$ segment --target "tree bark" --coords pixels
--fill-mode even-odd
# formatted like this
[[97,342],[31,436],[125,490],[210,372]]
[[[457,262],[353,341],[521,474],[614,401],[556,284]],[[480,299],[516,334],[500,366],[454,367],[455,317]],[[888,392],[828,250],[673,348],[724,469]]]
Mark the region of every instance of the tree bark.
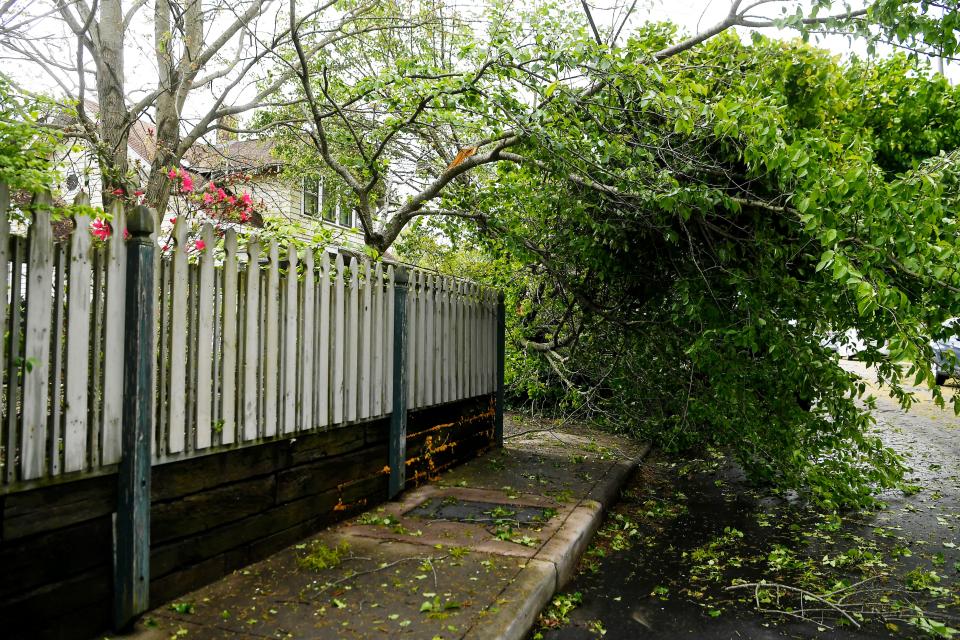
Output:
[[156,148],[145,190],[146,200],[159,211],[165,212],[169,200],[171,183],[167,175],[170,167],[178,165],[180,160],[176,155],[176,150],[179,145],[180,128],[179,107],[176,93],[180,83],[178,70],[174,64],[170,44],[172,40],[170,11],[168,2],[159,1],[155,2],[154,20],[155,52],[159,75],[160,92],[156,100]]
[[118,188],[127,188],[126,175],[129,167],[127,153],[130,117],[125,102],[125,87],[123,11],[120,0],[100,0],[100,18],[97,30],[97,39],[99,46],[99,56],[96,83],[99,106],[99,134],[101,142],[100,159],[103,202],[106,208],[113,199],[113,191]]

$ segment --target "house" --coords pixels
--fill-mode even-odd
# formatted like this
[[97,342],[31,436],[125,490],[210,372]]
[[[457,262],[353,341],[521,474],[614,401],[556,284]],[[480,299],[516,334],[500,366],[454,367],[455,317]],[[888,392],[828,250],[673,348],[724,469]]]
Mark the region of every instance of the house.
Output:
[[[221,132],[215,144],[198,143],[186,153],[179,170],[192,176],[193,183],[200,189],[212,182],[216,185],[227,185],[226,190],[246,191],[252,196],[256,213],[248,223],[254,226],[262,226],[265,219],[276,218],[294,223],[306,240],[321,229],[332,231],[332,244],[359,247],[365,243],[354,211],[346,204],[346,197],[318,177],[306,176],[292,179],[284,174],[282,161],[274,154],[276,143],[269,139],[238,140],[232,135]],[[54,194],[65,202],[71,202],[82,189],[89,194],[94,207],[102,206],[101,177],[95,153],[79,144],[67,150],[61,158],[57,158],[62,180]],[[131,125],[128,138],[128,158],[130,169],[138,174],[142,182],[146,181],[156,149],[154,130],[150,123],[140,120]],[[182,200],[172,197],[166,219],[184,209]],[[95,112],[97,106],[91,103],[86,106],[90,112]]]
[[342,193],[316,176],[302,176],[294,179],[284,175],[282,163],[275,154],[276,142],[269,139],[238,140],[221,134],[217,143],[212,145],[196,145],[184,158],[184,168],[210,182],[217,184],[242,176],[242,188],[250,193],[262,215],[279,217],[299,224],[309,236],[311,227],[320,227],[333,231],[333,243],[351,246],[363,246],[364,238],[354,210],[348,206]]

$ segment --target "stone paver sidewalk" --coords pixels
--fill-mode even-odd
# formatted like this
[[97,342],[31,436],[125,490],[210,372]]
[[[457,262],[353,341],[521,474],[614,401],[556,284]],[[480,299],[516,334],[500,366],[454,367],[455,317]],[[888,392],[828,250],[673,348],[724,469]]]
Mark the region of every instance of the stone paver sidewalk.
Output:
[[437,481],[402,494],[398,500],[382,505],[144,615],[137,634],[143,637],[199,639],[326,638],[522,638],[533,624],[541,608],[570,577],[607,507],[647,450],[635,443],[583,428],[546,430],[509,421],[507,444],[441,476]]

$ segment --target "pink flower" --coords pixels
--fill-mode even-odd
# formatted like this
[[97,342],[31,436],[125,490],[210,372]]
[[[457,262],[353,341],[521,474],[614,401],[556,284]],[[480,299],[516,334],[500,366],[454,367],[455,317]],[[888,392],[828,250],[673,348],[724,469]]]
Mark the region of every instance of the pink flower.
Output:
[[124,192],[123,188],[117,188],[112,191],[113,195],[118,196],[123,196]]
[[224,200],[226,197],[226,193],[223,188],[218,188],[217,190],[217,194],[218,200]]
[[134,195],[139,197],[144,195],[144,191],[142,190],[136,190],[134,193]]
[[213,203],[214,199],[214,198],[213,194],[208,192],[204,194],[203,199],[204,204],[209,205]]
[[167,252],[170,250],[171,246],[169,243],[165,243],[162,248],[162,251]]
[[242,202],[246,205],[250,205],[252,201],[252,200],[251,196],[249,192],[244,192],[241,198]]
[[195,241],[194,246],[197,251],[202,251],[204,250],[206,246],[204,241],[199,239]]
[[177,220],[177,216],[172,216],[168,219],[171,224],[175,224]]
[[235,197],[233,196],[228,196],[227,201],[229,205],[234,205],[236,201]]
[[128,229],[125,228],[124,231],[124,235],[123,233],[124,240],[128,240],[131,238],[131,234],[129,233]]
[[97,238],[104,241],[108,239],[111,233],[110,225],[104,220],[100,218],[96,218],[90,223],[91,234]]
[[185,174],[182,179],[182,191],[187,192],[191,192],[194,187],[193,180],[190,176]]
[[171,168],[167,174],[169,179],[175,179],[177,176],[177,169],[175,168]]
[[245,223],[249,221],[250,217],[250,213],[246,210],[241,212],[239,218],[241,223]]

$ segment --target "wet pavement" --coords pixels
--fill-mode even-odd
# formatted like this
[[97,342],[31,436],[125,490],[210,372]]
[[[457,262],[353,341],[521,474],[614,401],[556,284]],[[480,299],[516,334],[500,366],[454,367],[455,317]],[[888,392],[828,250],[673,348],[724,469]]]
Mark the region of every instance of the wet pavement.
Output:
[[[887,491],[882,497],[887,509],[836,517],[806,508],[797,501],[758,492],[747,484],[737,466],[718,452],[683,460],[656,455],[649,458],[607,518],[579,567],[578,576],[541,616],[540,627],[529,637],[556,640],[596,638],[616,639],[671,638],[899,638],[950,637],[948,627],[960,627],[960,418],[935,406],[927,389],[915,389],[919,402],[907,414],[876,388],[878,434],[905,457],[911,469],[905,491]],[[849,620],[838,610],[788,588],[819,594],[845,588],[830,599],[851,616]],[[763,581],[784,585],[784,589],[743,587],[727,590],[731,585]],[[870,379],[859,363],[844,363],[846,367]],[[926,629],[913,606],[919,607],[928,622]],[[761,612],[760,608],[790,613]]]
[[133,636],[138,640],[222,640],[384,638],[493,640],[522,638],[559,584],[567,581],[600,521],[603,508],[610,505],[646,450],[628,439],[578,426],[540,428],[516,415],[504,425],[510,438],[504,448],[492,450],[397,498],[145,614]]

